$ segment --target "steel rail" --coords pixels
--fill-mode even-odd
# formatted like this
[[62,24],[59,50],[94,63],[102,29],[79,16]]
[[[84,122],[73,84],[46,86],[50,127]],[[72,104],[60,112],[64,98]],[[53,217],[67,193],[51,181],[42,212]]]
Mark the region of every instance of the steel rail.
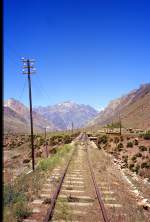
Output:
[[47,209],[47,213],[43,221],[43,222],[47,222],[51,220],[53,215],[54,210],[57,199],[63,183],[64,179],[68,169],[70,163],[72,159],[73,155],[75,151],[75,147],[68,162],[67,163],[66,167],[63,173],[57,188],[55,191],[53,196],[51,200],[51,204],[48,210]]
[[102,214],[104,222],[110,222],[108,218],[107,214],[102,198],[102,196],[97,185],[97,184],[94,173],[91,163],[89,156],[88,147],[87,148],[87,153],[88,159],[87,157],[88,161],[88,162],[92,178],[96,193],[99,203],[99,204]]

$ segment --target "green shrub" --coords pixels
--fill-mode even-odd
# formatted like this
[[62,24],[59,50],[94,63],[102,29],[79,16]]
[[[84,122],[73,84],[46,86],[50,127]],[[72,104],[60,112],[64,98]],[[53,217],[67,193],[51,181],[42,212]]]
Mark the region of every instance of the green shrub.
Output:
[[21,222],[23,218],[30,216],[31,212],[27,206],[27,198],[24,192],[20,191],[20,188],[19,191],[15,185],[6,184],[8,185],[4,185],[3,199],[4,207],[4,221],[6,221],[6,222],[11,220],[12,222],[15,221]]
[[135,171],[137,175],[139,172],[140,166],[141,165],[137,164],[136,165],[134,168],[134,173]]
[[121,144],[120,142],[117,146],[117,150],[120,151],[122,150],[123,146],[122,142]]
[[105,144],[108,142],[108,137],[105,135],[101,136],[99,136],[97,140],[99,145],[100,144],[102,143]]
[[132,142],[128,142],[127,144],[127,148],[128,147],[132,148],[133,147],[133,143]]
[[132,156],[131,160],[134,162],[136,162],[137,157],[135,156],[137,155],[133,156]]
[[139,141],[135,139],[134,142],[135,145],[138,145],[139,143]]
[[49,145],[53,146],[58,144],[57,137],[58,136],[54,136],[50,137],[49,141]]
[[148,162],[145,162],[141,163],[141,168],[149,168],[150,167]]
[[146,133],[143,135],[143,138],[146,140],[150,140],[150,131]]
[[[16,179],[14,184],[15,190],[16,190],[21,193],[24,193],[29,201],[30,199],[31,201],[32,196],[33,195],[38,197],[40,190],[42,186],[43,182],[45,178],[45,176],[43,172],[38,169],[35,170],[35,171],[29,174],[24,174],[20,176]],[[32,192],[32,195],[31,194]]]
[[123,148],[124,147],[122,143],[119,143],[118,146],[118,148]]
[[123,155],[122,158],[126,164],[128,161],[128,155]]
[[134,163],[130,163],[132,164],[129,164],[129,168],[131,171],[134,167]]
[[120,140],[119,137],[115,137],[114,140],[115,145],[116,144],[119,143]]
[[26,199],[26,197],[24,193],[19,191],[16,191],[14,187],[15,186],[13,186],[9,184],[8,185],[4,185],[4,194],[3,192],[4,205],[6,205],[10,206],[10,205],[19,201],[25,201]]
[[35,144],[38,148],[39,147],[42,145],[44,145],[45,141],[45,138],[44,138],[40,136],[36,138],[35,139]]
[[67,145],[65,145],[58,150],[60,151],[57,151],[57,153],[50,157],[46,159],[40,161],[38,168],[43,170],[52,169],[53,169],[58,162],[62,160],[62,158],[65,154],[69,152],[72,147],[71,146],[66,144]]
[[31,211],[25,202],[21,201],[19,202],[18,202],[14,205],[14,209],[13,210],[14,214],[16,217],[18,222],[19,222],[23,221],[21,220],[24,219],[30,216],[32,213]]
[[71,136],[67,135],[65,135],[63,139],[64,144],[67,144],[71,143],[72,139]]
[[101,147],[98,143],[98,149],[101,149]]
[[143,152],[143,151],[147,151],[147,147],[143,146],[139,146],[139,150]]
[[142,157],[142,154],[140,152],[136,154],[136,157]]
[[[72,136],[68,134],[63,134],[59,135],[55,135],[50,137],[49,141],[49,145],[53,146],[57,145],[61,143],[68,144],[72,141]],[[77,133],[75,134],[74,135],[74,136],[78,134]]]
[[123,136],[120,136],[120,141],[124,142],[122,141],[124,141]]
[[101,142],[104,144],[106,144],[108,140],[108,137],[105,135],[101,137]]

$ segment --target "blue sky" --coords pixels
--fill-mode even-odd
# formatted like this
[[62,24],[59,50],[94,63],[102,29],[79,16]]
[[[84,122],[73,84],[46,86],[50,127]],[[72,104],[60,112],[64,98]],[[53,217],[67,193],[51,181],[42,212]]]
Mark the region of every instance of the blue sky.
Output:
[[36,60],[35,66],[37,70],[32,76],[32,83],[33,105],[36,106],[40,105],[45,106],[68,100],[72,100],[76,102],[91,105],[96,108],[105,107],[109,101],[118,97],[128,92],[133,89],[138,88],[140,84],[150,82],[150,2],[143,0],[139,1],[127,0],[118,1],[112,0],[41,0],[4,0],[4,100],[12,97],[20,100],[28,106],[28,99],[27,76],[22,74],[22,64],[20,60],[21,57],[32,58]]

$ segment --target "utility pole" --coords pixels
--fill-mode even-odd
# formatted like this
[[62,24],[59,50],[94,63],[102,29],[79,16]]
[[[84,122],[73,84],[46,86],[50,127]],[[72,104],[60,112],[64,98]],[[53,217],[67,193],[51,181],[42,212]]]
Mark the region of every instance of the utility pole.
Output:
[[47,127],[45,127],[45,143],[46,153],[47,159],[48,157],[48,153],[47,146],[46,135],[46,131]]
[[72,123],[72,135],[73,133],[73,128],[74,126],[72,121]]
[[120,132],[120,136],[122,132],[122,126],[120,113],[119,111],[119,122]]
[[113,118],[112,119],[112,133],[114,131],[114,127]]
[[28,76],[28,81],[29,91],[29,95],[30,111],[30,119],[31,135],[31,142],[32,158],[32,168],[33,172],[35,168],[34,150],[34,144],[33,129],[33,124],[32,109],[32,99],[31,84],[31,80],[30,75],[35,72],[35,70],[33,66],[33,64],[34,60],[31,60],[22,58],[23,66],[23,74],[27,74]]

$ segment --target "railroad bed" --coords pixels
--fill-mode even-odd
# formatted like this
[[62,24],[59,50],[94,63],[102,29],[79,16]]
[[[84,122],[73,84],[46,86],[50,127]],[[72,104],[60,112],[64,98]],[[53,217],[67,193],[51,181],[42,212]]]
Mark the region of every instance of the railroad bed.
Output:
[[103,221],[102,216],[102,214],[100,210],[99,204],[95,191],[87,159],[87,149],[82,146],[78,145],[76,149],[77,149],[70,164],[61,188],[56,205],[53,216],[52,221],[58,221],[62,220],[67,221],[65,220],[76,221],[89,221],[89,222],[93,220],[98,222],[99,221]]
[[[29,219],[25,219],[24,222],[41,222],[39,221],[48,222],[48,221],[59,222],[69,221],[76,222],[78,221],[87,222],[95,221],[94,222],[133,222],[147,221],[143,215],[138,214],[138,208],[134,206],[134,199],[132,200],[127,198],[124,203],[121,198],[126,197],[126,183],[122,182],[122,178],[118,179],[117,175],[113,175],[110,169],[112,166],[109,159],[105,160],[105,155],[103,155],[102,151],[99,151],[94,143],[89,141],[86,134],[82,134],[76,139],[77,145],[74,145],[74,150],[68,161],[65,165],[65,167],[58,167],[53,170],[52,174],[47,183],[43,185],[46,194],[42,194],[41,199],[33,201],[34,209],[33,208],[34,217]],[[49,198],[51,201],[47,207],[42,206],[45,198]],[[137,218],[134,214],[134,211],[137,212]],[[128,202],[124,205],[126,201],[131,201],[130,205]],[[107,172],[107,165],[109,170]]]

